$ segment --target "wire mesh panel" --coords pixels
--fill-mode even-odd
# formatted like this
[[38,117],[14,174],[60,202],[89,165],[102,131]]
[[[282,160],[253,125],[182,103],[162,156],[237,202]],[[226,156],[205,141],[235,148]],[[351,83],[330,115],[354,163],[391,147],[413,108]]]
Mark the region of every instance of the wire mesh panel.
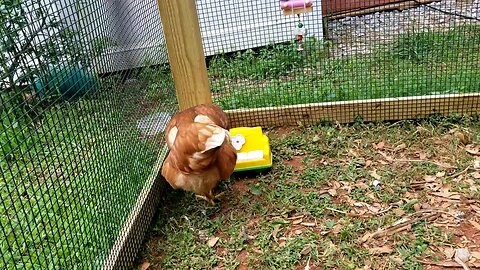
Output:
[[[409,1],[391,0],[361,1],[339,0],[307,1],[300,0],[280,1],[269,1],[226,3],[219,7],[208,1],[197,1],[201,12],[205,48],[216,47],[218,51],[209,59],[209,72],[215,102],[227,109],[236,111],[230,114],[234,125],[273,125],[294,124],[300,121],[313,122],[323,120],[351,121],[359,117],[369,120],[378,120],[412,118],[438,113],[475,112],[479,110],[478,92],[480,84],[478,63],[480,48],[480,1],[420,0]],[[282,10],[281,3],[300,3],[298,9]],[[237,34],[235,42],[231,42],[231,35],[220,29],[229,29]],[[231,49],[231,44],[247,44],[238,50]],[[216,37],[213,41],[210,29],[218,29]],[[314,2],[310,11],[303,3]]]
[[[166,64],[167,59],[156,2],[148,0],[92,1],[21,0],[0,2],[0,60],[1,64],[0,97],[0,176],[0,269],[98,269],[104,266],[127,266],[127,262],[135,259],[134,249],[120,254],[119,249],[132,246],[124,243],[125,237],[140,234],[149,222],[137,222],[138,217],[146,215],[145,205],[151,203],[152,197],[148,195],[153,186],[165,149],[162,139],[166,122],[177,107],[171,75]],[[134,221],[136,228],[130,227]]]
[[[135,257],[135,249],[147,224],[155,198],[151,195],[157,184],[155,178],[166,150],[162,138],[166,123],[177,107],[157,6],[155,0],[103,0],[99,1],[49,0],[0,1],[0,55],[1,59],[0,102],[0,174],[0,235],[1,269],[41,269],[46,268],[85,269],[126,267]],[[438,113],[477,112],[480,108],[479,80],[480,34],[480,1],[382,0],[371,1],[327,0],[300,1],[227,1],[197,0],[197,8],[214,101],[231,112],[232,125],[279,125],[326,120],[351,121],[358,117],[374,120],[412,118]],[[293,9],[288,8],[293,2],[302,4]]]

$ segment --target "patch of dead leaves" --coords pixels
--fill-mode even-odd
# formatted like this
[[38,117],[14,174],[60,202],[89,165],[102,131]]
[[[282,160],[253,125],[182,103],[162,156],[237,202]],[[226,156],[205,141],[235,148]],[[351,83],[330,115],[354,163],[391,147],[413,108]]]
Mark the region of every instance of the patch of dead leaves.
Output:
[[465,151],[470,154],[476,156],[480,155],[480,145],[476,145],[470,144],[465,146]]
[[425,220],[429,222],[435,220],[443,214],[447,213],[450,217],[454,215],[449,213],[449,212],[436,209],[423,209],[415,212],[409,215],[404,216],[398,220],[393,224],[384,228],[381,228],[374,232],[368,232],[361,238],[361,242],[364,243],[371,241],[373,239],[380,238],[393,235],[400,232],[410,230],[412,225],[422,220]]
[[393,252],[393,250],[391,246],[385,245],[386,246],[376,247],[370,248],[368,249],[370,253],[374,255],[383,254],[389,254]]

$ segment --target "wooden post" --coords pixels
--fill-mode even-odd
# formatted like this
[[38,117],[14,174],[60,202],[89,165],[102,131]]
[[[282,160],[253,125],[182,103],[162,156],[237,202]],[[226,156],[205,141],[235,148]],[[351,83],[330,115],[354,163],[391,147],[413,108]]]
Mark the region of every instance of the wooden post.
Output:
[[157,0],[167,46],[169,60],[172,72],[180,109],[181,110],[200,104],[208,104],[212,103],[210,88],[202,42],[195,0]]

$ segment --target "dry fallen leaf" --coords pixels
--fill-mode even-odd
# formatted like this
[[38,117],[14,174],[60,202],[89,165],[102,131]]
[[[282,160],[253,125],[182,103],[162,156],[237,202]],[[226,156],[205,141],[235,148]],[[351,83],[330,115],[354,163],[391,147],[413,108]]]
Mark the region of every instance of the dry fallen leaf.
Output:
[[424,178],[425,181],[428,182],[434,182],[437,178],[437,176],[433,175],[425,175]]
[[336,189],[329,189],[328,192],[332,197],[334,197],[338,194],[337,193]]
[[369,240],[369,239],[374,235],[370,233],[366,233],[361,239],[362,244],[363,243]]
[[342,231],[343,225],[341,224],[337,224],[332,228],[331,232],[334,234],[336,234],[340,233],[341,229]]
[[393,210],[393,213],[397,216],[402,216],[406,213],[405,212],[403,209],[397,208]]
[[431,207],[431,205],[427,203],[422,203],[421,208],[424,209],[430,209]]
[[364,195],[367,197],[373,200],[376,200],[375,194],[372,192],[368,192]]
[[297,219],[299,220],[294,220],[292,223],[292,225],[296,225],[302,223],[303,221],[303,219]]
[[374,213],[379,213],[382,209],[381,210],[381,205],[377,206],[373,206],[368,204],[366,204],[367,209],[371,212]]
[[479,260],[480,260],[480,252],[471,252],[471,256],[476,259]]
[[469,221],[472,225],[473,226],[479,231],[480,231],[480,224],[477,222],[473,220],[469,220]]
[[242,226],[239,233],[239,238],[244,240],[245,241],[252,240],[256,239],[256,236],[249,235],[247,229],[243,226]]
[[[378,151],[378,153],[382,155],[386,161],[391,162],[393,161],[393,158],[390,156],[389,156],[385,153],[381,151]],[[381,160],[380,161],[381,163]]]
[[465,150],[469,153],[473,155],[479,155],[480,153],[480,145],[467,145],[465,148]]
[[403,143],[399,145],[394,148],[394,151],[398,151],[406,148],[408,146],[404,143]]
[[214,237],[216,236],[212,237],[208,240],[207,245],[210,247],[214,247],[217,243],[219,239],[219,237]]
[[407,145],[404,143],[397,145],[393,151],[399,151],[404,149],[407,148]]
[[480,215],[480,207],[479,207],[475,205],[471,205],[470,208],[471,206],[471,210],[475,211],[476,213]]
[[370,187],[370,186],[363,182],[357,182],[354,186],[361,189],[366,190],[364,189],[369,189]]
[[456,192],[453,192],[443,191],[441,192],[432,192],[431,195],[432,195],[443,198],[453,200],[460,200],[461,198],[461,194]]
[[313,248],[309,245],[306,245],[302,251],[301,252],[302,255],[306,255],[310,253],[312,249]]
[[480,160],[475,160],[474,163],[473,168],[476,169],[480,169]]
[[307,222],[302,222],[301,225],[308,227],[315,227],[316,224],[315,223]]
[[381,176],[377,174],[376,169],[372,170],[374,171],[370,171],[370,175],[377,180],[380,180],[381,178]]
[[377,247],[371,248],[369,249],[370,253],[375,254],[388,254],[392,252],[394,250],[390,247],[388,246],[383,246],[381,247]]
[[348,156],[353,157],[358,157],[359,155],[355,150],[351,149],[350,148],[347,154]]
[[443,251],[443,252],[445,255],[446,259],[452,259],[455,253],[455,249],[451,247],[446,247]]
[[[459,267],[463,267],[462,265],[457,262],[453,261],[446,261],[436,262],[421,260],[415,260],[418,262],[424,264],[438,266],[443,267],[445,267],[440,269],[459,269]],[[480,268],[480,264],[473,263],[469,263],[469,264],[471,267]]]
[[435,176],[439,178],[443,177],[443,175],[444,177],[446,173],[443,171],[439,172],[437,172]]
[[472,177],[476,179],[480,179],[480,172],[478,171],[477,171],[473,173],[472,176]]
[[427,157],[426,153],[422,151],[416,151],[414,155],[414,157],[419,159],[421,160],[425,160]]
[[377,144],[374,144],[373,146],[375,150],[380,150],[384,148],[385,147],[385,143],[382,141]]
[[309,258],[305,267],[304,266],[304,270],[310,270],[310,258]]
[[257,254],[258,254],[262,255],[263,253],[263,251],[257,248],[253,247],[252,250],[254,252]]
[[476,181],[472,179],[468,179],[464,181],[468,183],[470,187],[470,191],[474,192],[478,192],[478,190],[477,183],[474,182]]
[[148,262],[143,262],[140,267],[141,270],[146,270],[150,267],[150,263]]
[[279,225],[275,225],[272,233],[272,237],[273,237],[275,242],[277,242],[277,235],[280,230],[280,225],[278,224]]
[[471,141],[471,139],[469,135],[464,132],[461,131],[457,131],[453,134],[455,134],[458,139],[459,139],[462,144],[466,145],[470,143]]

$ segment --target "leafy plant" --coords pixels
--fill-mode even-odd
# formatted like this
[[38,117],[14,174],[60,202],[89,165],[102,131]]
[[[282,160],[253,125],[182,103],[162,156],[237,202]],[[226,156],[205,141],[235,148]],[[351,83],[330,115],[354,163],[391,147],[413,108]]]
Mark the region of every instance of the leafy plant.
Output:
[[321,42],[313,38],[308,38],[305,43],[306,53],[297,52],[297,44],[294,42],[289,42],[282,44],[271,45],[257,49],[250,49],[230,55],[221,55],[213,57],[210,63],[210,75],[215,78],[219,77],[221,78],[226,77],[234,79],[249,79],[253,80],[272,79],[287,75],[297,69],[301,69],[307,66],[314,66],[322,56],[324,51]]
[[20,85],[27,82],[32,82],[34,76],[38,75],[45,64],[57,64],[62,61],[77,62],[81,56],[76,47],[72,44],[74,35],[73,31],[63,26],[53,9],[54,5],[45,6],[38,0],[31,1],[9,0],[4,2],[0,6],[0,32],[3,38],[0,44],[0,61],[2,64],[2,70],[1,85],[2,89],[19,90]]

